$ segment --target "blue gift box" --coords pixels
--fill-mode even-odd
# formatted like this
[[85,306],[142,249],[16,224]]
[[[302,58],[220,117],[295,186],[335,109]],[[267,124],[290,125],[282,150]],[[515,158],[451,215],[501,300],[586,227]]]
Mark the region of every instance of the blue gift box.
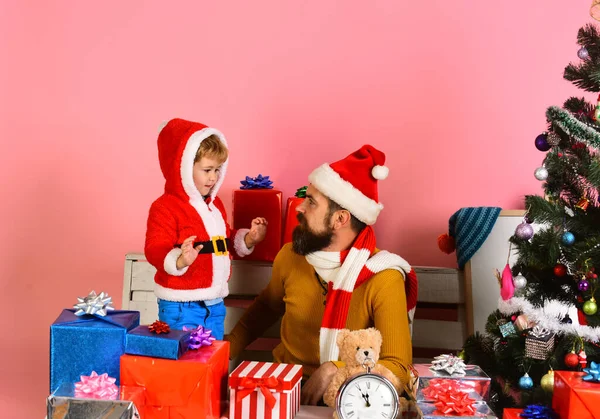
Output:
[[124,354],[127,331],[139,325],[140,315],[138,311],[115,310],[108,312],[106,316],[86,315],[76,317],[74,309],[65,309],[50,327],[50,393],[57,389],[61,383],[71,383],[79,381],[81,375],[90,375],[93,370],[100,374],[105,373],[112,377],[118,378],[116,384],[119,385],[120,356]]
[[177,359],[188,350],[190,331],[172,330],[165,334],[157,334],[150,331],[148,325],[143,325],[137,327],[129,332],[126,337],[126,345],[125,352],[128,354],[170,359]]

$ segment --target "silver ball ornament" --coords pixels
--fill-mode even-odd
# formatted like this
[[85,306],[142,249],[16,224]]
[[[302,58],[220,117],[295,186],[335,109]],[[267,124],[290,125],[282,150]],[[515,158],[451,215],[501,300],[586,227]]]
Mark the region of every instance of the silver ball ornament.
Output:
[[589,53],[587,49],[585,47],[581,47],[578,51],[577,54],[580,59],[585,60],[589,57]]
[[516,227],[515,234],[519,239],[524,240],[528,240],[532,238],[534,234],[533,226],[524,222],[520,224]]
[[537,180],[542,181],[546,180],[548,177],[548,170],[544,167],[539,167],[534,171],[534,175]]
[[522,289],[527,285],[527,281],[525,277],[521,274],[520,274],[513,278],[513,282],[515,289]]

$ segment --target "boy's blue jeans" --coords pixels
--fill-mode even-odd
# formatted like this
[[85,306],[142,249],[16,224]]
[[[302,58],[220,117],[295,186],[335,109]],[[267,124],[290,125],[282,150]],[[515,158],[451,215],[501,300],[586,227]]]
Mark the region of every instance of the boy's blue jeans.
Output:
[[206,305],[205,301],[185,302],[175,302],[158,299],[159,315],[159,320],[167,323],[173,330],[182,330],[184,325],[188,328],[196,328],[201,325],[211,330],[214,337],[218,340],[223,340],[224,334],[224,324],[226,309],[223,300],[213,305]]

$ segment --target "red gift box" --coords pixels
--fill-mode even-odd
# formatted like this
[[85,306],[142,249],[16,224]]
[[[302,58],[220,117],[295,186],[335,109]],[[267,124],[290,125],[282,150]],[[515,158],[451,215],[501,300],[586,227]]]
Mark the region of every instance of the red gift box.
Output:
[[294,229],[299,223],[297,217],[296,218],[297,213],[296,208],[303,202],[304,198],[290,197],[287,201],[285,221],[284,228],[283,245],[292,241],[292,233]]
[[300,387],[303,368],[299,365],[262,362],[244,361],[232,372],[229,378],[230,396],[230,408],[229,419],[270,419],[276,417],[280,419],[292,419],[299,410],[300,402]]
[[571,418],[584,419],[600,418],[600,384],[583,381],[581,378],[587,374],[583,372],[563,371],[554,371],[554,386],[552,406],[561,419]]
[[213,345],[195,350],[190,350],[177,360],[128,355],[121,356],[121,385],[134,385],[146,388],[146,402],[144,408],[145,419],[203,418],[221,418],[221,403],[226,397],[228,367],[229,361],[229,342],[221,341],[214,341]]
[[503,410],[503,419],[522,419],[520,415],[521,412],[523,412],[523,409],[512,408],[508,408]]
[[233,229],[250,228],[252,220],[258,217],[264,217],[268,222],[266,238],[257,245],[252,254],[244,257],[243,259],[250,260],[267,261],[272,262],[281,248],[282,228],[282,192],[274,189],[251,189],[247,190],[235,190],[233,193]]

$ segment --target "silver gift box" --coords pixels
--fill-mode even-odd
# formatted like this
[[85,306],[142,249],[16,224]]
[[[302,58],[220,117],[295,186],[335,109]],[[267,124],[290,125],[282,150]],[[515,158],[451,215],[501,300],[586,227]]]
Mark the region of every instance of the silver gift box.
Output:
[[117,400],[109,400],[76,398],[74,395],[74,385],[71,383],[64,383],[47,398],[47,419],[140,419],[140,415],[133,401],[129,400],[120,400],[125,397],[135,399],[143,400],[145,388],[137,387],[120,387],[119,396]]
[[433,403],[423,402],[419,402],[418,406],[422,412],[423,416],[423,419],[447,419],[453,417],[464,419],[498,419],[494,413],[485,402],[478,402],[474,404],[475,410],[475,415],[454,415],[456,416],[448,415],[444,415],[443,413],[437,412],[437,408]]
[[444,371],[435,371],[430,369],[431,364],[415,364],[413,372],[411,372],[412,384],[410,391],[417,402],[431,401],[423,394],[423,390],[430,386],[433,380],[450,380],[454,381],[461,387],[461,391],[468,393],[470,397],[477,401],[488,401],[491,383],[490,377],[478,366],[474,365],[466,365],[465,376],[457,375],[451,375]]

